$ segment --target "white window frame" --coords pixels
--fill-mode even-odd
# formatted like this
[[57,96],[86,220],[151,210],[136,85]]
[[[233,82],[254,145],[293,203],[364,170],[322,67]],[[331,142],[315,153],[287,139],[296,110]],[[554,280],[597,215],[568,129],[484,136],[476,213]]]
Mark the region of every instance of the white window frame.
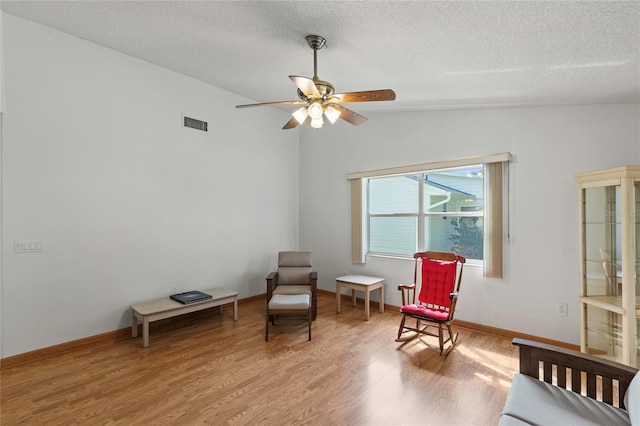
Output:
[[[424,202],[425,176],[432,173],[453,170],[458,170],[462,168],[475,167],[482,168],[485,175],[486,173],[484,164],[473,164],[473,165],[425,171],[393,176],[416,176],[418,183],[418,209],[416,213],[371,213],[367,207],[366,211],[367,219],[366,225],[367,235],[369,235],[371,219],[373,217],[407,217],[416,218],[417,222],[416,233],[416,251],[422,251],[429,250],[425,240],[425,219],[429,217],[478,217],[484,219],[484,200],[482,211],[475,211],[465,212],[461,211],[435,212],[425,211]],[[398,253],[371,251],[369,244],[367,247],[366,255],[375,256],[387,256],[412,258],[412,255]],[[467,259],[467,263],[480,265],[483,263],[483,259]],[[374,177],[365,178],[368,184],[369,179],[387,178],[392,176],[378,176]],[[365,204],[368,205],[370,194],[367,190]]]
[[[367,236],[368,210],[366,206],[367,194],[366,185],[368,178],[420,173],[483,164],[485,168],[484,184],[485,188],[484,213],[484,247],[483,273],[485,277],[502,278],[503,274],[503,241],[504,237],[503,212],[504,205],[508,208],[507,192],[503,188],[508,182],[508,165],[512,158],[511,153],[504,153],[485,156],[475,157],[375,170],[347,174],[347,178],[351,184],[351,191],[352,213],[351,217],[352,245],[352,262],[357,263],[365,263],[368,245]],[[502,178],[506,173],[506,179]]]

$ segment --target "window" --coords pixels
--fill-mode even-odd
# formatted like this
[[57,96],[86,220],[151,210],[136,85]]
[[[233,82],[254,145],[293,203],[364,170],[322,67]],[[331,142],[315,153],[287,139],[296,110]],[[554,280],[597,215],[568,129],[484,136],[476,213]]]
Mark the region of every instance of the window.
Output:
[[378,255],[412,256],[416,251],[432,250],[457,252],[472,261],[483,264],[485,277],[502,277],[502,248],[503,230],[502,219],[503,167],[511,158],[509,153],[489,156],[348,174],[352,189],[352,250],[354,263],[364,263],[365,254]]
[[369,178],[367,182],[368,230],[368,253],[400,255],[412,255],[417,251],[431,250],[456,252],[471,260],[483,260],[484,202],[484,166],[480,164],[458,168],[412,174]]

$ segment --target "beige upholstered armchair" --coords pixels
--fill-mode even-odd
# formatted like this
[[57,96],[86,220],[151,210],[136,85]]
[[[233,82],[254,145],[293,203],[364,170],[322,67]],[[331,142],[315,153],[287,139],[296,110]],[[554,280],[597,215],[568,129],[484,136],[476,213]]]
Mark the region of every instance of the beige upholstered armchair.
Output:
[[312,319],[315,320],[317,315],[317,272],[312,271],[311,252],[293,251],[287,251],[285,252],[280,252],[278,258],[278,268],[277,272],[272,272],[266,277],[267,285],[267,301],[271,300],[273,294],[309,294],[311,297]]

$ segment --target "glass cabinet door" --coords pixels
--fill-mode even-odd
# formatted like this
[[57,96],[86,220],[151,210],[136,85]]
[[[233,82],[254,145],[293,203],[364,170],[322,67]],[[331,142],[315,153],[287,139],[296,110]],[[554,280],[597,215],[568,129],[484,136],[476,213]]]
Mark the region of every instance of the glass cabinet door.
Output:
[[582,296],[586,305],[583,313],[586,320],[586,343],[590,352],[598,354],[607,358],[620,361],[622,354],[622,337],[621,333],[622,321],[622,284],[621,235],[622,229],[621,220],[621,193],[619,184],[613,186],[593,187],[584,189],[583,234],[584,271]]
[[635,349],[637,357],[637,360],[640,360],[640,278],[639,280],[640,274],[640,180],[634,183],[635,203],[633,211],[635,227],[635,248],[636,248],[634,257],[635,259],[635,273],[636,283],[635,287],[636,305],[635,315],[636,321],[636,337],[635,341],[636,345]]
[[640,284],[638,280],[640,274],[640,165],[619,167],[575,174],[575,181],[579,185],[580,215],[580,234],[581,284],[580,288],[581,324],[581,351],[604,357],[624,364],[638,367],[640,363]]

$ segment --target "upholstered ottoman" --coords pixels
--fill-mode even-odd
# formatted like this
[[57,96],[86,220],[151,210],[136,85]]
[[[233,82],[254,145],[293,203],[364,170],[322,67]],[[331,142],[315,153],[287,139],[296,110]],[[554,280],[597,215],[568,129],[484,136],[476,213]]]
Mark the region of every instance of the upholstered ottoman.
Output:
[[273,326],[275,324],[275,317],[279,314],[293,314],[304,315],[308,321],[308,340],[311,340],[311,332],[312,314],[310,296],[307,292],[304,294],[274,294],[268,302],[267,306],[266,319],[265,341],[268,341],[269,327],[270,318]]

